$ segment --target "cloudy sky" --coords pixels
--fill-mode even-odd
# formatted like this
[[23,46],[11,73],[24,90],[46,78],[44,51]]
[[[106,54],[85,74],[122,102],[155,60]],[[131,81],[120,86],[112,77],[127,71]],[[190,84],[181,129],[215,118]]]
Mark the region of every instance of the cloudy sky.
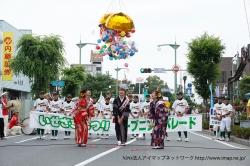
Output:
[[[226,57],[235,55],[240,48],[249,43],[249,35],[244,5],[244,0],[145,0],[122,0],[120,9],[119,0],[115,0],[113,8],[108,8],[112,0],[21,0],[0,0],[0,19],[4,20],[19,29],[31,29],[34,34],[41,35],[57,34],[61,36],[65,44],[66,56],[69,64],[75,63],[79,63],[79,48],[75,45],[79,42],[81,34],[82,42],[88,42],[95,43],[99,37],[99,29],[98,24],[101,16],[107,12],[117,12],[121,11],[129,15],[135,23],[136,31],[134,35],[131,39],[137,43],[139,51],[130,60],[111,61],[105,57],[104,60],[103,72],[108,71],[116,78],[115,67],[123,67],[126,62],[129,64],[129,73],[126,73],[128,79],[135,81],[136,77],[142,77],[146,78],[149,74],[140,74],[140,68],[146,67],[171,69],[174,64],[174,50],[170,47],[162,47],[162,51],[157,51],[157,44],[170,44],[175,42],[176,35],[176,41],[180,46],[177,51],[177,63],[182,69],[186,69],[187,42],[196,37],[206,32],[211,35],[219,36],[227,47],[224,56]],[[169,87],[174,89],[174,75],[172,71],[165,74],[156,74],[168,83]],[[90,50],[95,47],[89,45],[82,48],[82,63],[90,63]],[[245,0],[247,10],[247,14],[250,14],[250,0]],[[119,79],[124,78],[124,71],[119,71]],[[180,71],[178,74],[178,84],[180,84]],[[188,75],[187,83],[193,81]]]

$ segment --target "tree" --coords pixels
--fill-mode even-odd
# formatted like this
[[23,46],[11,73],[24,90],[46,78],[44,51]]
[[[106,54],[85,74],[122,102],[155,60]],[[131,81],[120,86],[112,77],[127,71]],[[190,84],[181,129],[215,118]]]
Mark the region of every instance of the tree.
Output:
[[150,94],[159,87],[162,88],[164,87],[164,81],[160,79],[160,77],[156,75],[152,75],[154,76],[149,76],[147,77],[145,83],[144,81],[144,86],[145,84],[148,88],[148,93]]
[[65,58],[63,56],[64,50],[64,46],[62,41],[59,36],[55,35],[47,36],[34,36],[30,34],[24,34],[19,40],[17,44],[17,56],[12,59],[10,65],[11,70],[17,75],[21,73],[28,77],[32,84],[31,89],[31,93],[34,98],[38,98],[39,91],[43,90],[48,92],[51,81],[58,79],[61,68],[67,63]]
[[196,91],[205,101],[209,98],[210,94],[209,88],[208,86],[208,82],[213,84],[213,88],[214,87],[216,86],[216,82],[220,76],[221,74],[220,70],[219,65],[221,61],[222,54],[223,54],[225,49],[225,45],[223,44],[222,43],[219,37],[209,36],[206,32],[202,35],[194,39],[189,43],[188,44],[188,52],[187,56],[188,60],[187,67],[188,73],[192,75],[194,79],[193,84],[195,87]]
[[[111,77],[112,76],[108,73],[104,74],[100,74],[98,73],[94,76],[90,75],[92,74],[87,74],[87,78],[86,79],[83,83],[82,89],[83,88],[87,88],[91,90],[92,97],[94,95],[98,97],[100,96],[101,92],[106,93],[107,91],[111,91],[113,95],[114,93],[115,95],[115,86],[114,88],[115,83],[115,79]],[[111,86],[111,88],[108,87]]]
[[62,80],[66,81],[65,82],[65,85],[62,90],[62,95],[66,96],[67,94],[71,94],[73,96],[78,96],[79,94],[80,88],[81,88],[83,83],[86,79],[87,75],[86,77],[85,68],[82,66],[73,66],[75,67],[67,68],[62,69]]
[[240,96],[243,97],[245,96],[243,95],[250,92],[250,76],[244,76],[242,80],[241,80],[239,85],[240,91]]

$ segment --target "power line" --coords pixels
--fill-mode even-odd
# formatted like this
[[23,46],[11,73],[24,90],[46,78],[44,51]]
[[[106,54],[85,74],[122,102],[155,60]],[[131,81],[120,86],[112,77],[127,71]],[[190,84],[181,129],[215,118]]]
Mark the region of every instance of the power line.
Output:
[[242,1],[244,1],[244,5],[246,17],[248,28],[249,34],[249,38],[250,36],[250,34],[249,23],[247,15],[246,7],[245,2],[245,0]]

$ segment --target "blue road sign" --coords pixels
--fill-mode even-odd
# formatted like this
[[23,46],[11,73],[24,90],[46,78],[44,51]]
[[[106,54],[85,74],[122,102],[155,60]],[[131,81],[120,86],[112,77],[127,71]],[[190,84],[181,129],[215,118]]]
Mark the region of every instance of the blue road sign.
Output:
[[189,83],[186,85],[190,88],[193,86],[191,85],[193,84]]
[[52,86],[61,86],[59,87],[65,86],[65,81],[64,81],[58,80],[60,81],[52,81]]
[[190,87],[186,88],[186,96],[191,97],[192,93],[192,88],[188,88]]

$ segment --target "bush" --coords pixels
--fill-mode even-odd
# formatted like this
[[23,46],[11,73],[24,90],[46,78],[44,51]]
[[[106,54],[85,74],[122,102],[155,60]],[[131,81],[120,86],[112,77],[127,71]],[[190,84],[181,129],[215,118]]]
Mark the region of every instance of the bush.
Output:
[[206,122],[204,118],[202,120],[202,127],[204,130],[208,130],[209,128],[209,122]]
[[240,130],[240,126],[238,125],[233,125],[231,130],[231,134],[237,137],[240,137],[239,130]]
[[247,113],[245,112],[241,112],[241,113],[238,118],[240,121],[245,120],[247,120]]

